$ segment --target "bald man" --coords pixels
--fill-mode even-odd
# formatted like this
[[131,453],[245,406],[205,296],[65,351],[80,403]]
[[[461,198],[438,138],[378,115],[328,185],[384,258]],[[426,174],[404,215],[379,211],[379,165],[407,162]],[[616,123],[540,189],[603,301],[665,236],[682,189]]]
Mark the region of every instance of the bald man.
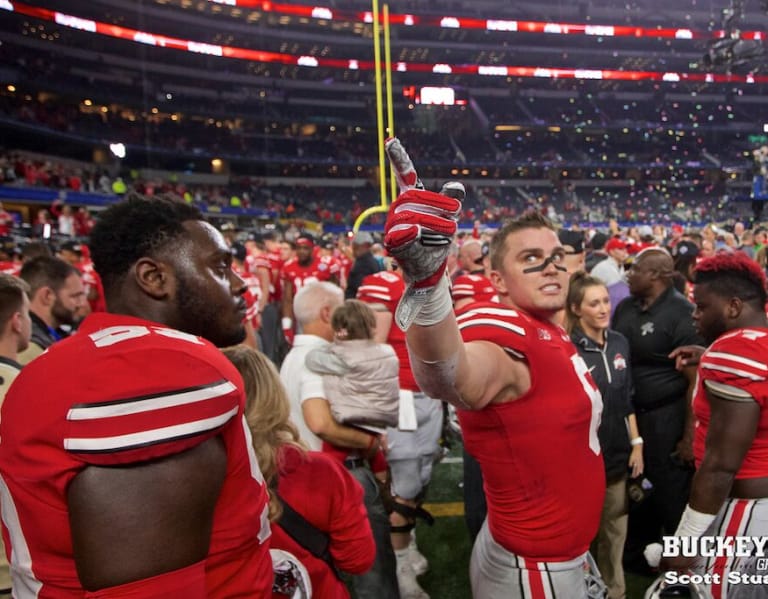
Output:
[[645,475],[654,485],[653,494],[630,513],[628,537],[625,552],[625,568],[642,573],[646,566],[641,551],[647,543],[659,541],[662,534],[673,535],[685,507],[693,472],[693,439],[694,423],[690,405],[695,379],[695,365],[678,372],[673,360],[668,357],[671,351],[682,345],[703,345],[703,340],[696,334],[692,317],[693,305],[673,287],[673,259],[664,249],[650,248],[639,253],[628,274],[629,296],[620,302],[614,314],[613,328],[627,337],[630,345],[630,359],[635,390],[634,403],[639,431],[644,440]]
[[461,245],[458,250],[458,266],[460,270],[457,274],[475,274],[484,272],[482,248],[482,244],[478,239],[470,238]]

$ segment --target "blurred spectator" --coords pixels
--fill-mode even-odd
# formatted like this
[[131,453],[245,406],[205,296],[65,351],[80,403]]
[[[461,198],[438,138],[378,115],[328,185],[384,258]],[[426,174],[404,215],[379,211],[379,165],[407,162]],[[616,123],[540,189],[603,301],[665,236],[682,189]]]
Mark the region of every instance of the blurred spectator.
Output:
[[371,249],[374,241],[371,233],[364,231],[358,231],[355,235],[352,242],[352,249],[354,257],[354,262],[350,271],[344,296],[348,299],[356,297],[357,291],[364,278],[369,275],[378,272],[382,270],[379,263],[373,255]]
[[19,354],[19,362],[25,365],[41,354],[49,347],[69,334],[62,326],[75,326],[79,314],[86,299],[80,273],[71,265],[58,258],[42,256],[26,262],[21,269],[20,276],[30,287],[30,314],[32,322],[32,334],[29,347]]
[[8,236],[15,224],[13,216],[8,212],[4,208],[2,203],[0,203],[0,236]]
[[37,213],[35,220],[32,226],[32,236],[41,239],[50,239],[53,233],[53,223],[51,219],[50,214],[47,209],[40,209]]

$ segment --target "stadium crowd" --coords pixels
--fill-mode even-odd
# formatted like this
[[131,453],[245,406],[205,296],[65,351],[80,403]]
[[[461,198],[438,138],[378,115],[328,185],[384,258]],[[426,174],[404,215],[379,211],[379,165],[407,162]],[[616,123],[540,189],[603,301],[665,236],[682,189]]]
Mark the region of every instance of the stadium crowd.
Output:
[[[0,184],[16,189],[46,189],[94,194],[93,206],[112,202],[132,191],[149,196],[167,193],[177,195],[208,213],[227,207],[246,218],[260,212],[272,218],[293,221],[301,228],[303,222],[323,223],[334,230],[349,229],[365,209],[379,204],[378,194],[372,182],[356,187],[303,184],[267,183],[264,178],[231,176],[223,183],[183,183],[172,172],[165,175],[143,176],[141,171],[114,172],[91,164],[59,159],[55,157],[16,151],[2,151],[0,155]],[[522,187],[505,187],[477,182],[467,186],[468,193],[461,219],[462,226],[470,226],[476,221],[492,226],[531,209],[544,211],[553,220],[567,226],[571,223],[589,222],[606,223],[612,219],[627,223],[650,224],[729,222],[742,219],[749,210],[749,203],[723,193],[724,188],[713,185],[701,187],[698,181],[693,188],[668,186],[650,181],[620,188],[587,185],[566,180],[548,184],[546,171],[526,172],[524,178],[539,177],[538,181]],[[383,214],[372,214],[368,224],[381,228],[384,219]],[[72,207],[83,216],[89,205]],[[572,173],[577,180],[580,173]]]

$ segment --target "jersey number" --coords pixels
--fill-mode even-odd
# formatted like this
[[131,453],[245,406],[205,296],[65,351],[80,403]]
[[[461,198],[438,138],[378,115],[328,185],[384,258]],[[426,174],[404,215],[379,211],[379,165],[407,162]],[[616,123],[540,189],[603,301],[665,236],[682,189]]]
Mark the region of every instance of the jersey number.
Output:
[[145,326],[128,325],[124,326],[115,326],[102,329],[91,334],[90,337],[96,347],[106,347],[132,339],[146,336],[155,333],[163,336],[196,344],[202,345],[202,341],[193,335],[188,334],[178,330],[154,326],[150,328]]
[[587,376],[589,372],[587,365],[580,355],[576,354],[570,357],[576,374],[582,384],[584,390],[590,400],[591,406],[591,416],[589,430],[589,447],[596,455],[600,455],[600,446],[597,432],[600,422],[603,405],[601,395],[591,378]]

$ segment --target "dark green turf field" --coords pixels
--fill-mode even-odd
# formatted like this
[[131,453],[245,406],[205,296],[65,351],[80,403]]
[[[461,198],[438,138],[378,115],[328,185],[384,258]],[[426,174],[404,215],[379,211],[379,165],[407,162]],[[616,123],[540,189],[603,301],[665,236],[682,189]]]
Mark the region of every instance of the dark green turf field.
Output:
[[[462,478],[462,463],[455,457],[461,455],[460,448],[454,448],[447,461],[438,464],[435,468],[432,482],[426,499],[430,509],[436,517],[435,525],[431,527],[420,521],[417,526],[418,545],[422,553],[430,560],[430,570],[418,580],[432,599],[467,599],[471,597],[468,575],[468,567],[471,549],[463,518],[462,490],[460,486]],[[652,581],[651,579],[627,575],[627,599],[643,599],[645,590]]]

